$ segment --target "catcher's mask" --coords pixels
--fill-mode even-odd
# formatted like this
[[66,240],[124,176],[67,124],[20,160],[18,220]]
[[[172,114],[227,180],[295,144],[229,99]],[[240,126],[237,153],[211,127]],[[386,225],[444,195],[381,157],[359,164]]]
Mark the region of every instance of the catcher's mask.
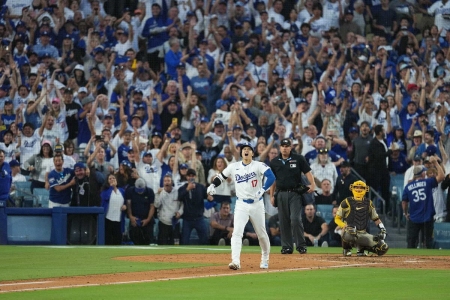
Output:
[[369,191],[369,187],[366,184],[366,183],[360,180],[357,181],[350,185],[350,190],[356,200],[362,200],[367,192]]

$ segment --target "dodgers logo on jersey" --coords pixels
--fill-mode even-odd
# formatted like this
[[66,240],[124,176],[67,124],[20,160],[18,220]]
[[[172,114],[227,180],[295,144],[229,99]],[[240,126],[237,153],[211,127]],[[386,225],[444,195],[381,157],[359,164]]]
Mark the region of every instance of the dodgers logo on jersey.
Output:
[[253,178],[256,178],[256,174],[255,172],[251,172],[251,173],[246,174],[242,176],[241,176],[238,174],[235,175],[235,179],[236,183],[247,182],[249,182],[247,181]]
[[148,164],[146,167],[145,165],[145,169],[146,173],[150,174],[151,173],[156,173],[158,171],[157,168],[150,167]]

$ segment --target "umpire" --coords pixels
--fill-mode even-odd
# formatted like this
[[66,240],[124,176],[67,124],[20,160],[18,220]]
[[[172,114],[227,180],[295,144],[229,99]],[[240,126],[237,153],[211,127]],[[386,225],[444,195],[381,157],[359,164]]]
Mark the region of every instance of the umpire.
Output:
[[304,231],[301,218],[302,198],[300,189],[302,188],[301,179],[303,173],[311,184],[306,186],[303,186],[308,193],[313,193],[316,188],[311,170],[306,160],[302,155],[296,154],[292,151],[292,143],[290,139],[283,139],[280,144],[280,155],[270,162],[270,166],[276,178],[275,184],[273,184],[270,190],[271,200],[272,205],[278,208],[279,219],[281,236],[282,254],[293,254],[293,240],[292,236],[294,236],[295,243],[300,254],[304,254],[307,252],[306,243],[304,236]]

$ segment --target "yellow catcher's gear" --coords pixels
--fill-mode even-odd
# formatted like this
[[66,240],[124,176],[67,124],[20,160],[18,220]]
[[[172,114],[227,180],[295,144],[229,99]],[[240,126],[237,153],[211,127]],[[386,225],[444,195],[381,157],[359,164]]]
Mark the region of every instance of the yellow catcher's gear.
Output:
[[366,183],[360,180],[357,181],[350,185],[350,189],[353,195],[354,199],[358,200],[362,200],[367,192],[369,191],[369,187],[366,184]]

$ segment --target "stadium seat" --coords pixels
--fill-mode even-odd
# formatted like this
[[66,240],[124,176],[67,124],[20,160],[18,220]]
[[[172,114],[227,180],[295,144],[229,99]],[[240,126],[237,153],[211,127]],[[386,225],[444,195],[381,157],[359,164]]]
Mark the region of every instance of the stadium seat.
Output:
[[31,185],[31,181],[27,181],[25,182],[18,182],[14,183],[14,184],[16,188],[16,192],[15,196],[17,197],[21,197],[30,196],[31,194],[31,188],[30,190]]
[[49,202],[49,192],[47,189],[43,188],[35,188],[33,191],[33,193],[37,200],[36,202],[36,206],[40,207],[44,207],[48,208]]
[[33,207],[35,202],[35,200],[33,196],[25,196],[22,201],[22,207]]
[[333,206],[334,205],[329,204],[318,204],[316,210],[316,215],[319,216],[321,216],[328,224],[333,218],[332,212]]
[[439,249],[450,249],[450,223],[435,223],[434,226],[434,248]]

